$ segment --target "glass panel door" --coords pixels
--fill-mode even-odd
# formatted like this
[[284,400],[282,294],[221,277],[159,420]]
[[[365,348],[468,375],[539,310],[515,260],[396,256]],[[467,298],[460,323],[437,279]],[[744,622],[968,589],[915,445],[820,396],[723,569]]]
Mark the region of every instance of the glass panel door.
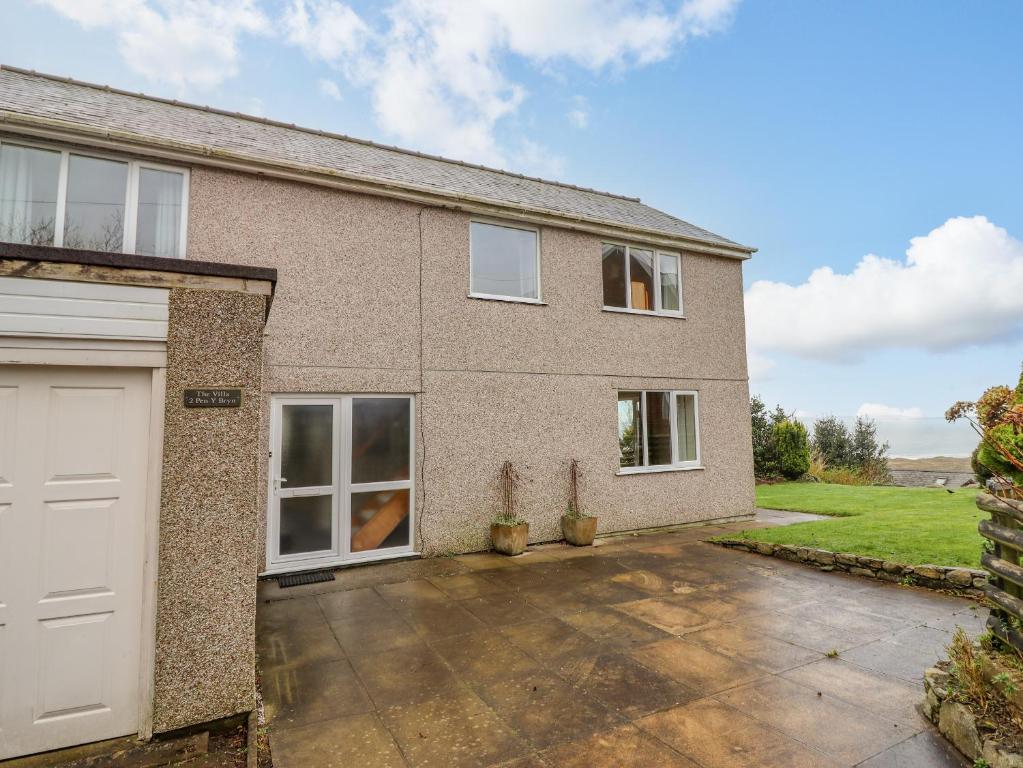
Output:
[[412,549],[411,499],[412,481],[411,469],[414,465],[412,433],[413,415],[411,398],[404,396],[354,396],[348,402],[350,410],[347,446],[350,460],[346,498],[348,505],[347,528],[347,553],[355,558],[382,550]]
[[273,492],[271,530],[271,560],[282,561],[315,558],[338,553],[337,508],[339,410],[336,400],[290,399],[277,401],[274,408],[275,434],[272,467]]
[[369,560],[413,551],[414,511],[414,399],[407,395],[277,395],[272,402],[273,424],[268,552],[270,567],[276,571],[335,565],[350,560]]

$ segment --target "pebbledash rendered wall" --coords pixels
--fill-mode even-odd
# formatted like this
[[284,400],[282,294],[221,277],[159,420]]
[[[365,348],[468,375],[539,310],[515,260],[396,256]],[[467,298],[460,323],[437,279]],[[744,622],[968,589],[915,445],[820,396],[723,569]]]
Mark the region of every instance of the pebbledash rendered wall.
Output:
[[[599,532],[609,532],[748,515],[753,512],[754,496],[740,260],[683,252],[683,297],[686,320],[602,311],[601,237],[549,226],[541,229],[542,306],[468,298],[469,215],[463,212],[196,166],[191,173],[188,257],[275,267],[279,273],[272,315],[266,329],[260,455],[267,456],[270,392],[356,392],[417,394],[417,548],[425,554],[471,551],[489,547],[488,525],[498,506],[497,473],[503,460],[513,460],[522,477],[521,514],[530,521],[533,542],[560,539],[559,519],[567,504],[567,464],[573,456],[582,463],[582,504],[600,517]],[[618,476],[617,389],[698,389],[703,470]],[[259,466],[261,518],[265,527],[266,461]],[[256,549],[264,562],[263,531]]]
[[[253,710],[255,705],[255,575],[259,567],[256,544],[259,533],[259,437],[263,414],[262,379],[262,336],[268,297],[244,292],[174,288],[170,291],[160,522],[153,731],[161,732]],[[185,408],[182,400],[185,388],[240,387],[243,399],[239,408]]]

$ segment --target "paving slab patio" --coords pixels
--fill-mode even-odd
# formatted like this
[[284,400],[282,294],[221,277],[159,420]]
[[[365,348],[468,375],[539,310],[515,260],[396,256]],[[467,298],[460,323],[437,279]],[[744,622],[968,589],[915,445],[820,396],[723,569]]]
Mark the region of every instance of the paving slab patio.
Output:
[[[966,764],[916,711],[925,667],[938,659],[957,624],[979,633],[986,617],[983,609],[968,600],[808,568],[802,565],[714,546],[703,541],[744,524],[608,537],[588,549],[546,544],[514,559],[491,554],[386,563],[337,571],[335,581],[281,590],[274,581],[260,582],[257,637],[261,681],[275,766],[543,767],[604,766],[735,768],[810,766],[963,768]],[[810,518],[791,512],[760,511],[757,525],[784,525]]]

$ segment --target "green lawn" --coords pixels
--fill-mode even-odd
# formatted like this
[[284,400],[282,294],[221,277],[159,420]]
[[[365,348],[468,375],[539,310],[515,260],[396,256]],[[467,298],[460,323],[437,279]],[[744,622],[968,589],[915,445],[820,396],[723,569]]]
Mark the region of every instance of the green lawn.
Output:
[[812,483],[783,483],[757,486],[756,496],[758,507],[816,513],[834,518],[782,527],[743,531],[738,537],[752,540],[812,547],[886,559],[912,565],[927,564],[978,567],[983,542],[977,531],[977,523],[984,515],[974,504],[977,489],[958,489],[950,494],[944,489],[848,486]]

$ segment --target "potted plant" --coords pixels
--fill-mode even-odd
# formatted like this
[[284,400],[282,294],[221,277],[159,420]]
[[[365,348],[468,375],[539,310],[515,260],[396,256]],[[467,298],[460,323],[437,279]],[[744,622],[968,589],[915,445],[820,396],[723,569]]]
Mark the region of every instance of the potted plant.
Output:
[[510,461],[505,461],[501,469],[500,484],[502,495],[502,510],[491,525],[491,534],[493,550],[511,556],[523,553],[528,545],[528,523],[516,515],[515,507],[515,487],[519,478]]
[[561,524],[564,537],[569,543],[575,546],[591,546],[594,540],[598,521],[597,517],[584,513],[579,502],[578,487],[581,474],[577,459],[572,459],[570,465],[570,482],[568,510],[561,518]]

